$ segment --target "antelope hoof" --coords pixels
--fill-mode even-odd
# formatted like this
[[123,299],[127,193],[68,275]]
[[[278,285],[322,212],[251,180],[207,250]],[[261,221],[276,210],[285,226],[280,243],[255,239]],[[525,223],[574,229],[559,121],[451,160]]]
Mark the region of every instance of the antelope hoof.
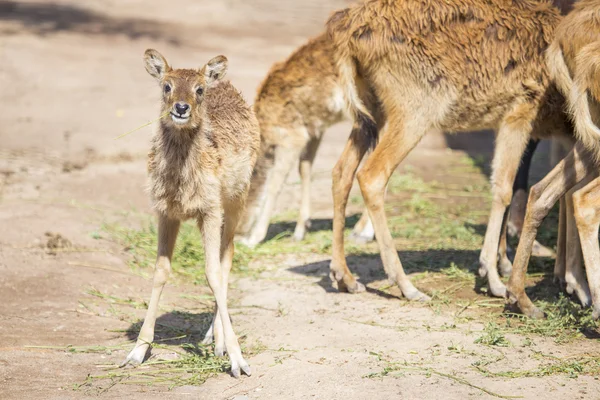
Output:
[[135,347],[131,351],[126,358],[120,365],[119,367],[124,367],[129,364],[133,365],[137,365],[142,364],[148,351],[150,346],[148,343],[144,343],[138,344],[136,343]]
[[580,302],[583,307],[588,307],[592,305],[592,301],[590,292],[586,288],[581,286],[577,284],[567,283],[566,288],[567,293],[571,295],[574,293],[577,298]]
[[247,376],[251,376],[251,370],[248,363],[241,357],[240,356],[240,361],[231,359],[231,373],[233,377],[237,379],[241,377],[241,372],[244,372]]
[[500,282],[493,283],[489,281],[488,280],[488,285],[489,293],[493,296],[495,297],[506,298],[506,286]]
[[513,305],[516,304],[522,313],[524,315],[530,318],[537,319],[543,319],[545,316],[543,312],[537,308],[525,294],[523,291],[521,295],[514,294],[516,292],[509,289],[506,289],[506,298],[508,303]]
[[415,289],[416,290],[406,293],[402,292],[404,296],[407,300],[415,302],[427,302],[431,300],[431,298],[427,295]]
[[243,235],[239,235],[234,237],[234,241],[242,244],[251,249],[253,249],[261,242],[255,240],[250,236]]
[[293,235],[293,239],[298,242],[304,240],[305,234],[306,233],[305,229],[300,229],[296,228]]
[[594,309],[592,313],[592,316],[594,320],[598,320],[600,317],[600,306],[598,305],[594,305]]
[[534,306],[530,307],[529,307],[522,309],[523,314],[530,318],[535,319],[543,319],[545,318],[545,314],[538,308]]
[[353,231],[350,235],[350,239],[355,243],[363,245],[373,241],[374,239],[374,235],[371,235],[365,234],[361,232],[357,232]]
[[532,256],[539,257],[553,258],[556,257],[556,254],[553,250],[549,248],[544,246],[537,241],[535,241],[532,248]]
[[366,287],[352,276],[348,276],[336,273],[331,271],[330,278],[333,282],[337,282],[337,288],[339,292],[347,292],[353,294],[360,293],[366,291]]

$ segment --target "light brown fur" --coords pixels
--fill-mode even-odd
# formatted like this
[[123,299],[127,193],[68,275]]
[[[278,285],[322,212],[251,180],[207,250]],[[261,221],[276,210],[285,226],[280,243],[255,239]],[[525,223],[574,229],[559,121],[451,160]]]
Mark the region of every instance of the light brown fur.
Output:
[[386,273],[408,299],[427,299],[405,275],[388,228],[384,213],[383,192],[391,173],[427,132],[437,130],[453,132],[492,129],[497,131],[492,180],[492,208],[480,260],[480,274],[487,275],[491,293],[497,296],[505,295],[505,288],[498,276],[497,263],[498,247],[505,211],[511,200],[513,183],[522,153],[529,139],[569,134],[570,127],[562,111],[564,100],[549,80],[543,54],[551,41],[560,17],[558,11],[545,1],[525,0],[518,2],[471,0],[427,1],[405,0],[368,0],[362,4],[334,14],[327,24],[334,44],[340,76],[356,122],[348,143],[334,171],[334,236],[331,275],[340,288],[355,292],[364,289],[348,271],[343,248],[343,216],[351,182],[359,162],[379,131],[379,142],[357,176],[376,233]]
[[564,272],[568,290],[575,292],[584,305],[594,304],[594,318],[600,317],[600,250],[597,237],[600,224],[600,180],[598,176],[600,165],[600,131],[597,125],[600,121],[600,38],[600,2],[596,0],[581,0],[557,28],[556,37],[547,53],[548,67],[559,88],[566,97],[569,111],[575,124],[575,135],[578,141],[573,151],[539,183],[532,188],[523,231],[515,259],[515,271],[508,284],[511,300],[517,303],[525,314],[535,317],[543,315],[533,304],[524,292],[524,280],[532,241],[542,220],[560,197],[566,193],[566,218],[575,217],[576,225],[567,223],[567,239],[578,245],[580,240],[587,272],[587,283],[578,262],[573,269],[567,258],[565,271],[555,271],[559,273]]
[[247,196],[251,175],[256,159],[260,140],[258,123],[253,112],[236,89],[227,81],[222,81],[227,69],[227,59],[222,56],[215,57],[201,69],[172,69],[162,55],[154,50],[147,50],[144,57],[147,71],[158,80],[162,90],[161,115],[171,114],[162,118],[157,132],[153,138],[148,160],[148,187],[154,208],[158,215],[158,252],[152,293],[147,314],[135,347],[128,356],[123,365],[129,362],[141,363],[153,339],[156,316],[160,295],[170,272],[170,264],[180,222],[189,219],[195,219],[202,233],[206,258],[206,273],[208,282],[215,296],[217,305],[213,322],[205,338],[206,343],[215,340],[215,353],[221,356],[226,348],[232,364],[232,374],[238,378],[241,370],[250,375],[250,369],[243,357],[228,314],[227,305],[227,284],[234,251],[233,236]]

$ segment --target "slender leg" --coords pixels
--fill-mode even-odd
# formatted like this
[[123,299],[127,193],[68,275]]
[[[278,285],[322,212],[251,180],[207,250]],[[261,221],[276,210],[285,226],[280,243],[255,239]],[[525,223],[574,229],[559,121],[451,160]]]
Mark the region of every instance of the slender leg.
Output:
[[[513,187],[513,195],[510,207],[508,226],[508,234],[512,237],[519,237],[521,233],[527,204],[528,192],[529,171],[534,153],[539,143],[538,139],[530,139],[522,158]],[[554,257],[555,254],[553,250],[541,244],[536,240],[531,254],[537,257]],[[553,139],[552,143],[556,142]],[[504,262],[507,267],[506,261]]]
[[589,287],[583,266],[583,258],[579,235],[575,218],[573,194],[580,189],[583,188],[596,177],[591,174],[582,180],[577,184],[565,195],[566,201],[566,266],[565,274],[566,290],[568,294],[575,294],[584,307],[590,306],[592,301]]
[[[235,227],[238,223],[243,206],[243,201],[239,200],[232,203],[225,208],[224,222],[221,239],[221,255],[222,281],[227,295],[228,290],[228,280],[232,265],[234,249],[233,238],[235,234]],[[220,313],[215,305],[215,314],[212,323],[203,340],[203,344],[211,344],[214,339],[215,347],[215,355],[222,356],[225,350],[225,344],[223,330],[223,326],[220,317]]]
[[512,269],[512,264],[509,259],[507,253],[508,246],[507,243],[507,239],[508,221],[510,213],[510,210],[507,210],[505,214],[506,214],[503,220],[499,246],[498,253],[498,266],[500,274],[504,277],[510,276]]
[[[205,215],[199,223],[201,227],[205,250],[206,264],[206,274],[209,285],[215,296],[217,308],[222,326],[225,345],[230,358],[232,375],[236,378],[240,376],[240,369],[248,375],[252,374],[248,365],[244,359],[236,336],[233,330],[228,311],[226,283],[223,278],[229,275],[224,270],[230,268],[230,260],[233,254],[233,247],[232,242],[226,244],[224,252],[221,247],[222,223],[221,212],[210,212]],[[223,231],[235,231],[235,223],[232,227],[223,226]],[[221,264],[221,254],[229,266],[225,266]],[[215,320],[215,328],[219,325],[217,320]],[[225,225],[228,225],[227,218],[225,218]],[[237,217],[235,221],[237,224]]]
[[275,150],[275,158],[273,168],[267,173],[266,192],[266,196],[260,210],[257,218],[249,234],[239,238],[240,242],[250,247],[254,247],[260,243],[266,237],[271,216],[275,207],[276,201],[293,166],[297,161],[304,146],[297,146],[296,143],[291,143],[290,147],[278,146]]
[[512,189],[518,167],[527,144],[531,128],[530,120],[522,116],[524,111],[518,108],[515,113],[506,117],[504,122],[499,129],[496,140],[496,146],[492,166],[493,171],[491,179],[492,185],[492,208],[479,261],[480,265],[479,273],[482,277],[487,276],[489,289],[493,296],[504,297],[507,290],[499,277],[497,266],[497,258],[503,219],[506,209],[510,204],[512,196]]
[[524,152],[517,173],[513,186],[513,195],[510,207],[508,226],[508,233],[514,237],[519,235],[522,229],[527,204],[529,172],[533,155],[540,141],[536,139],[530,139]]
[[297,222],[294,233],[294,239],[298,241],[303,240],[307,230],[310,226],[310,206],[311,184],[311,177],[312,167],[316,153],[320,144],[323,134],[319,133],[316,137],[310,139],[300,157],[299,171],[301,179],[302,190],[301,205]]
[[566,239],[567,219],[566,200],[564,196],[560,198],[559,221],[557,244],[557,250],[554,268],[554,279],[555,283],[558,283],[562,290],[566,285],[565,279],[566,265]]
[[416,125],[406,127],[404,121],[393,118],[389,118],[386,132],[373,152],[357,175],[358,180],[375,232],[384,268],[390,281],[397,284],[405,297],[410,300],[426,301],[430,298],[414,287],[405,273],[395,247],[386,219],[384,207],[384,200],[385,190],[390,177],[399,164],[417,144],[428,130]]
[[544,316],[533,304],[525,292],[525,276],[531,251],[538,227],[556,202],[574,185],[593,170],[593,164],[582,157],[580,145],[576,145],[574,149],[541,181],[531,188],[524,225],[513,265],[513,270],[508,285],[508,297],[510,302],[516,303],[525,315],[536,318]]
[[171,260],[180,224],[180,221],[171,219],[163,215],[159,215],[158,224],[158,251],[153,280],[153,286],[150,300],[147,312],[135,346],[131,351],[121,366],[125,366],[129,363],[142,363],[151,343],[153,342],[155,325],[160,297],[163,289],[168,279],[171,269]]
[[[366,206],[359,220],[355,225],[351,234],[350,238],[357,243],[364,244],[373,241],[375,238],[375,233],[372,221],[370,220],[367,207]],[[384,199],[387,195],[387,186],[386,186],[384,197]]]
[[334,208],[333,227],[332,260],[330,264],[330,276],[332,281],[336,282],[339,291],[347,291],[351,293],[357,293],[365,290],[364,285],[357,281],[348,268],[345,257],[344,244],[345,210],[357,167],[364,156],[369,146],[368,140],[362,134],[359,128],[355,126],[352,131],[349,139],[341,156],[333,170],[332,177],[333,183],[332,187]]
[[585,261],[587,276],[591,292],[593,308],[593,317],[597,320],[600,316],[600,249],[598,239],[598,232],[600,225],[600,178],[597,178],[582,189],[575,193],[573,198],[576,218],[583,254]]

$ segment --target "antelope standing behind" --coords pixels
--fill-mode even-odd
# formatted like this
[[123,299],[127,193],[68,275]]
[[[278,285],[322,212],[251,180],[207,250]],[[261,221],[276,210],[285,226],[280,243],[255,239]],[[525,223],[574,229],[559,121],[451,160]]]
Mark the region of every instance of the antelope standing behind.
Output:
[[152,292],[146,316],[136,344],[123,363],[142,363],[154,336],[154,329],[159,299],[171,269],[171,260],[181,220],[194,219],[200,228],[204,244],[207,281],[216,298],[216,309],[212,324],[205,338],[205,342],[215,341],[215,355],[222,355],[225,349],[230,356],[232,376],[239,377],[241,370],[250,376],[250,368],[244,359],[236,336],[233,330],[227,307],[227,288],[234,250],[233,239],[235,230],[245,203],[251,176],[258,152],[260,137],[258,123],[253,112],[236,89],[223,78],[227,70],[227,58],[218,55],[200,69],[172,69],[162,55],[155,50],[148,49],[144,56],[146,71],[158,81],[162,92],[161,115],[169,114],[168,118],[162,118],[157,132],[153,138],[148,160],[149,188],[154,208],[158,215],[158,251]]
[[[297,240],[303,239],[310,224],[311,171],[316,154],[326,129],[346,119],[345,113],[346,109],[342,89],[339,83],[333,57],[333,49],[327,35],[321,34],[296,50],[287,60],[273,65],[258,90],[254,105],[254,109],[261,129],[261,151],[253,175],[246,211],[238,228],[238,239],[243,243],[252,247],[264,240],[276,202],[287,177],[294,166],[299,160],[299,172],[301,180],[301,204],[293,237]],[[365,213],[357,225],[356,236],[367,241],[372,240],[372,228]]]
[[398,284],[404,296],[411,300],[428,300],[427,296],[414,287],[404,272],[385,218],[383,194],[390,175],[424,135],[431,131],[453,132],[492,129],[496,130],[496,144],[492,166],[492,208],[480,258],[480,274],[487,277],[491,295],[503,297],[507,291],[499,276],[497,266],[498,247],[506,209],[512,198],[512,185],[523,153],[529,140],[555,135],[569,135],[570,125],[562,110],[564,99],[550,82],[543,55],[551,40],[560,18],[558,10],[546,1],[526,0],[515,2],[500,0],[449,0],[444,2],[408,0],[368,0],[361,4],[334,14],[328,21],[328,30],[334,44],[336,60],[345,94],[354,116],[355,124],[343,153],[333,172],[334,230],[331,275],[341,291],[360,292],[365,288],[352,276],[345,259],[343,241],[344,214],[349,192],[358,164],[370,146],[375,148],[357,175],[364,200],[374,227],[384,267],[390,280]]
[[575,136],[578,141],[573,150],[541,181],[531,189],[522,235],[515,258],[515,269],[508,284],[510,301],[517,303],[524,314],[533,317],[542,317],[543,313],[535,307],[524,291],[525,275],[533,240],[542,221],[559,198],[566,194],[567,212],[575,217],[576,225],[567,226],[568,236],[573,235],[580,239],[587,276],[587,283],[581,264],[570,265],[567,259],[566,270],[554,270],[558,278],[563,274],[569,290],[576,293],[583,305],[588,306],[593,304],[593,318],[600,318],[600,249],[598,241],[598,230],[600,226],[600,180],[598,176],[600,165],[600,131],[598,127],[600,120],[600,2],[596,0],[580,0],[557,28],[556,36],[547,53],[548,68],[558,87],[567,100],[568,109],[575,126]]

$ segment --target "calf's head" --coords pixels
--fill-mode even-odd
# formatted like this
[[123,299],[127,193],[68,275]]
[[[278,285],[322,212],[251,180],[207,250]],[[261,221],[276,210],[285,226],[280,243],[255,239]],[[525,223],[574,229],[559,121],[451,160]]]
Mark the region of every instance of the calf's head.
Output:
[[169,114],[165,120],[167,124],[179,129],[190,128],[197,128],[201,122],[201,107],[206,91],[219,82],[227,72],[227,58],[221,55],[213,58],[200,69],[173,69],[159,52],[153,49],[147,49],[144,55],[144,60],[146,71],[159,82],[162,92],[161,115]]

